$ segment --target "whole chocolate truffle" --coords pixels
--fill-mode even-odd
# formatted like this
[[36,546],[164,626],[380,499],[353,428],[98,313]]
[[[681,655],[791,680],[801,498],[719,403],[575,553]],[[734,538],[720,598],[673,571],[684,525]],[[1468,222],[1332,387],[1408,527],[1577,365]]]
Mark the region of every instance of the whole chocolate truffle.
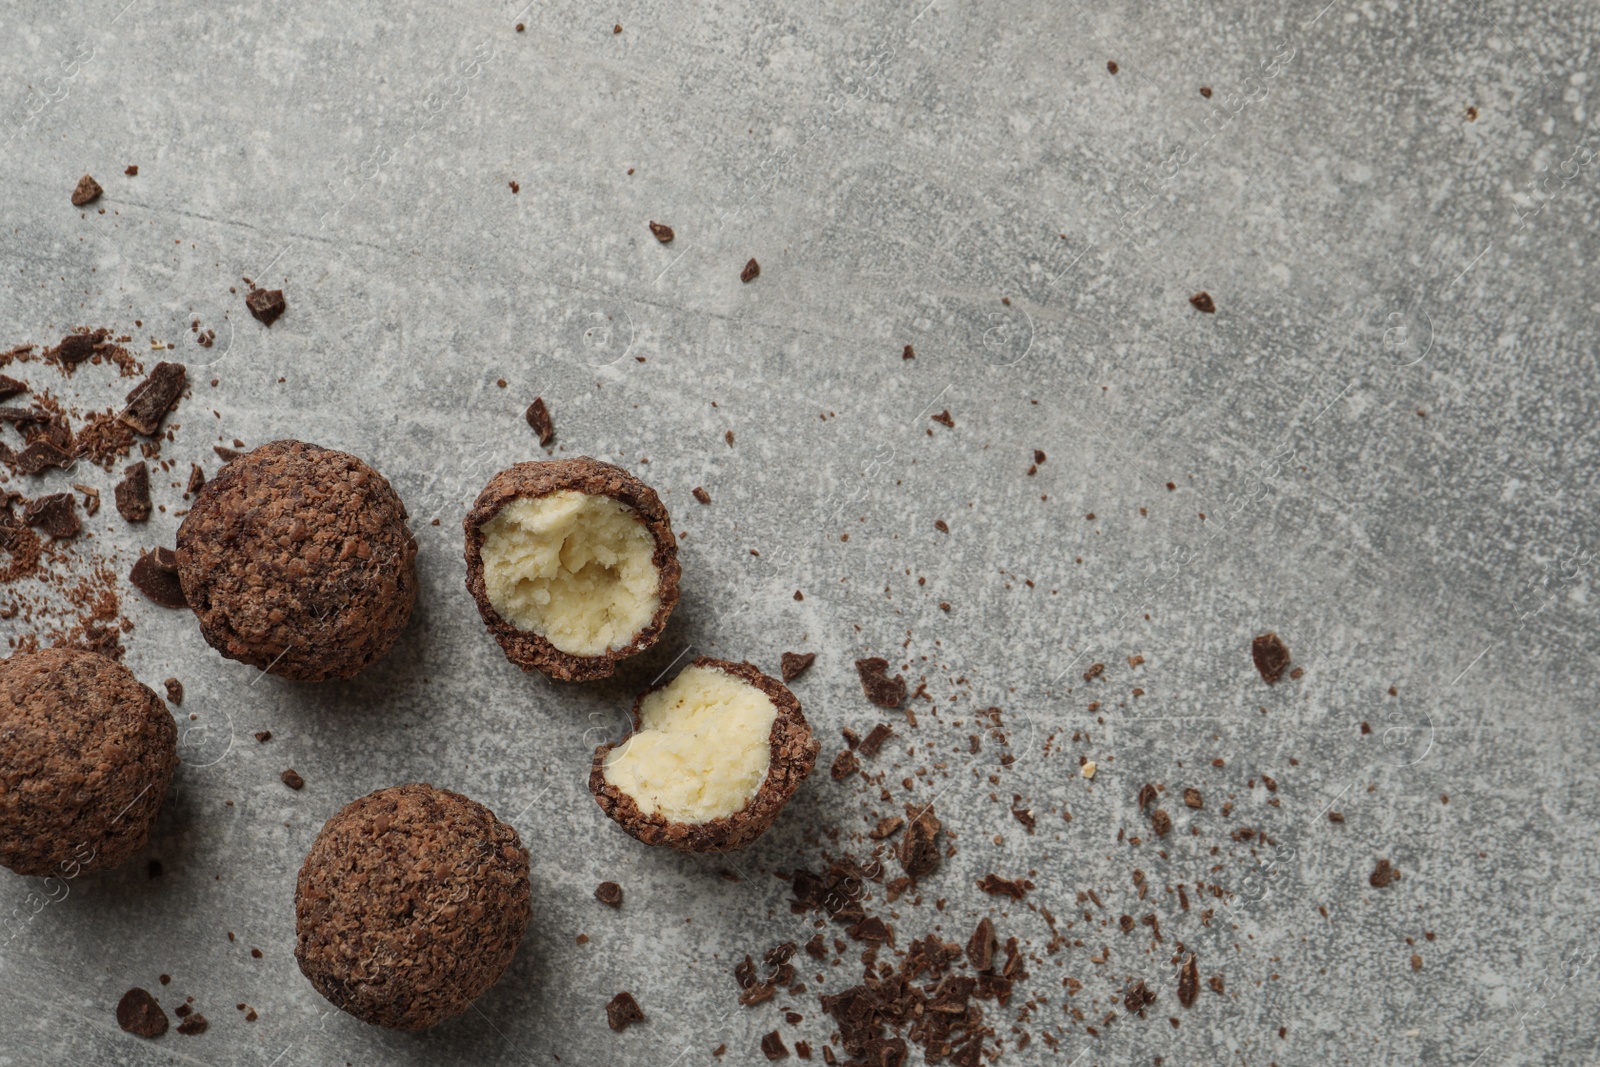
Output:
[[514,829],[499,822],[489,809],[459,794],[421,783],[382,789],[350,803],[324,824],[299,873],[296,891],[297,962],[313,986],[337,1007],[367,1022],[399,1030],[422,1030],[462,1013],[504,973],[520,943],[531,912],[528,854]]
[[700,657],[666,684],[643,691],[633,706],[634,729],[620,744],[599,746],[594,753],[589,785],[601,809],[630,835],[650,845],[666,845],[685,852],[727,852],[745,847],[767,830],[810,771],[819,749],[795,696],[781,683],[748,664]]
[[225,656],[292,680],[311,681],[351,677],[386,653],[406,628],[416,597],[415,542],[407,526],[405,506],[387,481],[360,458],[297,440],[268,443],[230,462],[201,490],[177,537],[178,578],[207,642]]
[[492,477],[465,519],[467,585],[484,621],[510,660],[525,670],[536,669],[558,680],[583,681],[612,676],[619,661],[649,648],[658,639],[679,596],[677,548],[667,511],[653,490],[624,469],[583,456],[577,459],[521,463]]
[[143,849],[178,762],[175,725],[162,700],[120,663],[82,649],[58,648],[16,655],[0,663],[0,864],[22,875],[72,878],[84,871],[113,868]]

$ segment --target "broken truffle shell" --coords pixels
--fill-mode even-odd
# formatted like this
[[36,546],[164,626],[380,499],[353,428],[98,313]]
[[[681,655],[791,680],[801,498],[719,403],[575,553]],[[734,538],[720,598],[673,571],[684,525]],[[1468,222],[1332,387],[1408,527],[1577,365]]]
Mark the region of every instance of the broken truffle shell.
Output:
[[684,852],[726,852],[746,847],[767,830],[812,769],[820,746],[810,730],[797,698],[782,684],[750,664],[699,657],[670,682],[644,690],[634,702],[632,732],[619,743],[599,746],[594,752],[589,785],[601,809],[632,836],[648,845],[666,845]]
[[327,821],[314,842],[299,873],[295,895],[297,963],[311,984],[334,1005],[363,1021],[398,1030],[421,1030],[463,1013],[501,977],[517,951],[531,914],[529,858],[514,829],[498,821],[489,809],[461,795],[422,783],[382,789],[350,803]]
[[386,653],[405,629],[416,598],[416,543],[407,525],[405,506],[387,481],[363,461],[351,455],[294,440],[267,443],[226,465],[199,493],[177,536],[178,577],[206,641],[225,656],[292,680],[311,681],[351,677]]
[[512,663],[563,681],[586,681],[612,676],[619,661],[643,651],[657,641],[678,599],[680,576],[676,542],[667,512],[654,490],[624,469],[588,457],[518,464],[493,476],[464,521],[467,586],[487,627]]
[[114,868],[143,849],[178,762],[176,725],[161,699],[121,664],[98,654],[74,648],[55,648],[16,655],[0,663],[0,863],[21,875],[72,878],[85,871]]

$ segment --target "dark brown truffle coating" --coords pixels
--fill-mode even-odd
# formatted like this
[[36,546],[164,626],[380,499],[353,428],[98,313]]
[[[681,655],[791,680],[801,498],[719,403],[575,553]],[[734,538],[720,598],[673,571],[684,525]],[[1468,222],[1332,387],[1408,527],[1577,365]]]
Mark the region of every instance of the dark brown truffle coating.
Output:
[[498,821],[489,809],[459,794],[421,783],[382,789],[350,803],[324,824],[299,873],[295,897],[297,924],[296,960],[313,987],[339,1008],[367,1022],[399,1030],[421,1030],[462,1013],[504,973],[519,945],[531,913],[528,855],[514,829]]
[[[762,690],[778,709],[770,732],[771,760],[765,780],[746,807],[733,815],[699,823],[681,823],[668,820],[659,813],[645,814],[630,796],[607,781],[603,770],[609,752],[627,742],[598,746],[593,757],[589,786],[602,810],[632,836],[649,845],[665,845],[684,852],[728,852],[746,847],[766,831],[812,769],[821,745],[812,735],[797,698],[782,684],[751,665],[698,656],[690,666],[718,669]],[[632,708],[634,730],[640,729],[642,703],[647,696],[670,682],[641,691]]]
[[21,654],[0,662],[0,863],[21,875],[72,878],[84,871],[113,868],[143,849],[178,762],[175,724],[159,697],[119,663],[82,649],[59,648]]
[[177,534],[178,579],[207,641],[225,656],[292,680],[311,681],[351,677],[386,653],[406,628],[416,596],[415,542],[406,524],[406,508],[387,481],[362,460],[344,453],[293,440],[268,443],[226,465],[201,491]]
[[[498,473],[490,480],[465,519],[467,586],[487,627],[501,646],[508,659],[526,671],[537,669],[555,680],[586,681],[609,677],[615,672],[617,662],[651,647],[658,639],[678,599],[680,578],[676,541],[666,509],[652,489],[623,468],[587,457],[572,459],[521,463]],[[510,502],[542,496],[565,490],[610,497],[633,507],[656,542],[653,562],[660,574],[659,605],[655,617],[626,645],[589,658],[562,652],[541,635],[519,629],[496,612],[487,595],[482,558],[483,526]]]

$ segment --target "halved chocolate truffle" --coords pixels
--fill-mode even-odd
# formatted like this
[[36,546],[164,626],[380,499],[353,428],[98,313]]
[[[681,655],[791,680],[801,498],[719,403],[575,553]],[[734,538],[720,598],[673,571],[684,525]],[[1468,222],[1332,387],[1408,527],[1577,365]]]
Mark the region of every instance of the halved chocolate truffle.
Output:
[[583,681],[612,676],[618,661],[647,649],[658,639],[678,598],[680,573],[670,518],[655,492],[625,469],[583,456],[577,459],[521,463],[492,477],[465,519],[467,586],[488,628],[513,664],[560,680]]
[[335,1006],[367,1022],[398,1030],[422,1030],[463,1013],[500,978],[517,951],[531,913],[529,858],[514,829],[498,821],[489,809],[461,795],[422,783],[381,789],[349,804],[328,820],[314,842],[299,873],[295,896],[297,926],[296,959],[304,976]]
[[781,683],[749,664],[699,657],[668,683],[641,692],[633,707],[634,730],[620,744],[599,746],[594,753],[589,785],[601,808],[629,834],[644,842],[690,852],[726,852],[746,847],[769,827],[812,768],[819,749],[795,696]]
[[266,444],[228,463],[202,490],[178,531],[177,543],[178,578],[207,642],[224,655],[286,678],[308,682],[351,677],[386,653],[406,628],[416,597],[415,542],[406,523],[406,509],[388,481],[357,457],[293,439]]
[[0,663],[0,864],[22,875],[72,878],[85,871],[116,867],[143,848],[178,762],[176,726],[161,699],[122,665],[103,656],[79,649],[57,648],[16,655]]

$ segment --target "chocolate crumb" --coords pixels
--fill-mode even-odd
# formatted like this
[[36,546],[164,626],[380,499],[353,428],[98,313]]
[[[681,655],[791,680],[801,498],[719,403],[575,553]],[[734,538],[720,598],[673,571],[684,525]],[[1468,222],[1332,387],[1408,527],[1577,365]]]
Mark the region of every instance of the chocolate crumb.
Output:
[[978,886],[984,893],[994,896],[1006,896],[1013,900],[1022,900],[1034,885],[1029,879],[1005,879],[991,872],[978,882]]
[[608,1026],[615,1032],[621,1032],[634,1023],[646,1021],[646,1016],[631,993],[624,991],[617,994],[606,1006]]
[[1137,806],[1141,812],[1152,803],[1156,801],[1159,795],[1158,791],[1154,785],[1150,783],[1146,783],[1141,788],[1137,798]]
[[1157,996],[1155,992],[1148,989],[1144,980],[1140,979],[1127,988],[1124,998],[1124,1007],[1129,1012],[1144,1017],[1146,1008],[1157,1000]]
[[1162,809],[1156,809],[1152,814],[1151,818],[1152,828],[1158,837],[1164,836],[1172,830],[1172,822],[1170,816]]
[[708,492],[702,487],[697,486],[692,489],[691,494],[696,501],[703,505],[709,505],[711,502],[711,498]]
[[76,207],[82,207],[94,201],[102,195],[103,189],[90,175],[85,174],[80,179],[71,195],[71,204]]
[[786,683],[796,680],[812,667],[817,655],[813,652],[803,653],[783,652],[781,658],[781,670],[782,680]]
[[1206,291],[1201,291],[1190,297],[1189,301],[1198,311],[1209,314],[1215,313],[1216,307],[1213,299]]
[[155,1038],[165,1033],[169,1025],[169,1020],[152,994],[142,988],[135,987],[128,990],[118,1002],[115,1013],[118,1025],[124,1031],[143,1038]]
[[304,787],[305,781],[293,768],[284,770],[280,776],[283,783],[291,789],[298,791]]
[[619,884],[611,881],[606,881],[599,884],[594,892],[595,899],[608,906],[616,909],[621,907],[623,897],[622,890]]
[[1335,811],[1328,811],[1328,819],[1330,823],[1342,824],[1346,821],[1345,817],[1342,813]]
[[760,1042],[761,1051],[769,1061],[776,1061],[787,1057],[789,1052],[778,1031],[774,1030],[763,1036]]
[[1088,682],[1101,675],[1105,669],[1105,663],[1096,663],[1091,665],[1089,669],[1083,673],[1083,681]]
[[149,600],[163,608],[180,609],[189,607],[176,574],[160,565],[156,553],[142,553],[129,574],[129,582]]
[[273,324],[286,310],[286,302],[282,290],[255,289],[246,296],[246,305],[251,314],[265,326],[270,328]]
[[537,435],[540,446],[547,446],[554,437],[554,427],[547,406],[541,397],[536,397],[526,410],[524,418]]
[[953,418],[947,408],[939,413],[930,416],[931,420],[939,423],[950,429],[955,429],[955,424]]
[[1369,878],[1370,885],[1376,888],[1383,888],[1400,879],[1401,875],[1399,869],[1393,866],[1389,859],[1378,859],[1375,868]]
[[191,472],[186,485],[186,496],[197,494],[204,486],[206,479],[204,471],[198,464],[191,464]]
[[1224,994],[1225,990],[1224,979],[1220,973],[1212,976],[1208,981],[1209,986],[1216,994]]
[[155,366],[145,380],[127,394],[125,407],[117,419],[144,436],[154,436],[159,432],[163,419],[182,393],[187,383],[186,369],[182,364],[162,362]]
[[178,1033],[185,1036],[195,1036],[205,1032],[208,1025],[206,1018],[202,1014],[194,1013],[176,1028]]
[[880,820],[868,836],[874,840],[884,840],[900,830],[905,824],[905,820],[899,816],[889,816]]
[[859,751],[863,756],[873,757],[877,755],[885,741],[894,733],[892,727],[884,723],[877,723],[862,741],[859,746]]
[[740,280],[744,283],[749,283],[759,276],[760,272],[760,266],[755,258],[751,257],[740,273]]
[[1202,86],[1199,90],[1200,94],[1205,98],[1209,99],[1212,95],[1212,89],[1208,86]]
[[130,165],[125,168],[124,175],[130,177],[134,177],[138,175],[139,171],[138,165]]
[[935,520],[934,528],[940,532],[948,534],[949,532],[949,526],[944,520]]
[[152,507],[149,490],[149,472],[147,463],[141,461],[125,468],[123,480],[114,487],[114,497],[117,510],[125,521],[135,523],[147,521],[151,515]]
[[1112,75],[1116,75],[1119,70],[1118,64],[1114,61],[1107,61],[1107,70]]
[[940,865],[941,855],[937,840],[942,828],[940,820],[936,817],[930,804],[919,812],[914,812],[909,806],[906,813],[910,818],[898,855],[899,860],[907,875],[914,879],[920,879],[934,873]]
[[184,696],[184,689],[180,681],[175,677],[168,677],[163,683],[167,696],[167,701],[175,706],[181,706]]
[[258,743],[266,743],[271,740],[273,735],[270,730],[255,732],[254,736]]
[[869,657],[857,661],[856,666],[864,694],[873,704],[888,708],[898,708],[905,699],[907,688],[904,676],[897,675],[892,678],[887,677],[888,661],[880,657]]
[[1203,797],[1199,789],[1192,788],[1185,788],[1183,796],[1184,802],[1188,807],[1195,809],[1203,809]]
[[913,346],[908,344],[903,347],[902,358],[904,360],[911,360],[915,358],[915,354]]
[[258,948],[253,947],[251,950],[251,957],[257,959],[263,958],[263,952]]
[[667,225],[661,224],[651,220],[648,225],[650,230],[653,235],[660,243],[665,244],[672,242],[675,236],[673,228]]
[[1274,684],[1280,679],[1290,662],[1290,652],[1275,632],[1268,632],[1254,638],[1252,644],[1252,657],[1255,665],[1263,680],[1269,684]]
[[847,748],[839,752],[832,764],[830,773],[833,780],[840,781],[853,775],[860,770],[859,761],[854,753]]
[[726,431],[724,436],[725,442],[729,448],[734,446],[734,434],[731,429]]

